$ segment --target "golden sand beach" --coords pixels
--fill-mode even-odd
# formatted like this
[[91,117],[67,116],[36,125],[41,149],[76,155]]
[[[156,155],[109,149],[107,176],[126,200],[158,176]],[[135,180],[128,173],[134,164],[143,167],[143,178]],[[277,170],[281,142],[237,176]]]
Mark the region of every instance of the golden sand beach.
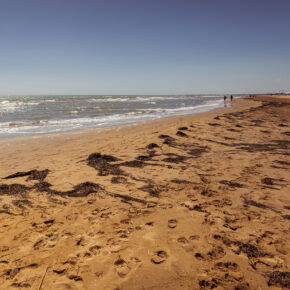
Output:
[[285,289],[290,287],[289,259],[290,179],[290,96],[257,96],[234,100],[232,106],[197,115],[176,117],[105,129],[94,129],[56,134],[0,140],[0,289],[221,289]]

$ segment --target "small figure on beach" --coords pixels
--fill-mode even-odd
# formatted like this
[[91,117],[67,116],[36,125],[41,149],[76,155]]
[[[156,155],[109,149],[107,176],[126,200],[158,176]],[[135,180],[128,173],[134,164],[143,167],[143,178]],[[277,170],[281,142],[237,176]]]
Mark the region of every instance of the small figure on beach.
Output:
[[224,96],[224,107],[227,107],[227,96]]
[[232,102],[233,100],[233,96],[231,94],[230,99]]

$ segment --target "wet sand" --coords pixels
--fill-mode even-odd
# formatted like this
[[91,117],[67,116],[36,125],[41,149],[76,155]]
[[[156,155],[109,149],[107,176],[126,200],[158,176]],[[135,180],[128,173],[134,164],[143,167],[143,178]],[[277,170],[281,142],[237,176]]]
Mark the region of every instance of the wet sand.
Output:
[[0,289],[219,289],[278,289],[290,287],[289,259],[290,176],[290,96],[256,96],[251,98],[234,100],[233,105],[204,114],[171,118],[120,127],[80,131],[58,134],[0,140]]

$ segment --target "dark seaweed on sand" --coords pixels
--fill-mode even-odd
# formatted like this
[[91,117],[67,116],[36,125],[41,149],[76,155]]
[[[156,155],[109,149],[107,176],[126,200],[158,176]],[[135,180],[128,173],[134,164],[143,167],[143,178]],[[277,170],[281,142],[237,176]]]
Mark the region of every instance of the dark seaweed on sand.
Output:
[[290,162],[278,160],[274,160],[273,162],[283,165],[290,166]]
[[149,149],[159,148],[159,146],[155,143],[151,143],[147,145],[146,148]]
[[134,160],[132,161],[127,161],[119,164],[119,166],[131,167],[136,168],[142,168],[146,166],[147,165],[146,163],[139,160]]
[[289,288],[290,288],[290,272],[286,272],[274,271],[269,275],[269,279],[268,284],[270,286],[274,286],[272,285],[279,286]]
[[208,123],[208,125],[216,127],[214,126],[221,126],[221,124],[217,123]]
[[244,203],[247,205],[249,205],[264,209],[266,209],[271,208],[261,203],[254,201],[255,200],[244,199]]
[[244,243],[239,241],[236,241],[233,243],[239,247],[239,252],[242,252],[246,254],[248,258],[253,258],[264,257],[266,254],[262,252],[255,246],[248,243]]
[[121,176],[115,176],[111,178],[111,183],[117,184],[122,183],[122,184],[127,183],[128,183],[126,178]]
[[116,175],[127,175],[124,171],[120,169],[118,164],[111,164],[111,162],[115,162],[120,160],[119,159],[113,156],[109,155],[103,155],[99,153],[93,153],[89,155],[87,159],[88,165],[98,170],[99,172],[99,176]]
[[32,170],[25,172],[18,172],[8,176],[2,179],[10,179],[20,177],[28,176],[27,180],[36,180],[43,181],[47,176],[50,170],[46,169],[41,171],[37,170]]
[[180,137],[188,137],[188,135],[181,131],[177,131],[176,135]]
[[187,127],[183,126],[185,127],[180,127],[177,129],[183,131],[184,130],[188,130],[188,127]]
[[174,138],[168,135],[167,135],[162,134],[158,136],[158,138],[163,139],[167,139],[172,141],[175,140]]
[[149,155],[141,155],[136,158],[138,161],[147,161],[151,159],[153,157]]
[[209,151],[209,147],[205,146],[200,146],[197,148],[190,149],[190,151],[186,152],[190,155],[195,157],[199,157],[204,153]]
[[13,184],[7,185],[5,184],[1,184],[0,187],[0,195],[14,195],[26,193],[29,189],[29,187],[19,184]]
[[187,158],[188,157],[177,155],[173,156],[175,157],[168,157],[163,159],[162,161],[172,163],[183,163]]
[[172,183],[181,184],[192,184],[192,182],[186,180],[176,179],[172,179],[171,181]]
[[159,189],[153,184],[151,183],[148,184],[140,188],[139,189],[145,192],[148,192],[150,196],[155,197],[159,197],[160,193]]
[[282,179],[278,179],[267,177],[262,179],[261,178],[261,182],[264,184],[269,185],[276,185],[278,181],[279,182],[284,182],[284,180]]
[[13,199],[12,204],[22,209],[26,207],[32,207],[33,203],[32,205],[32,202],[26,199],[22,200],[14,200]]
[[220,180],[222,181],[219,181],[219,183],[230,186],[231,187],[243,188],[244,186],[245,185],[236,182],[224,180]]

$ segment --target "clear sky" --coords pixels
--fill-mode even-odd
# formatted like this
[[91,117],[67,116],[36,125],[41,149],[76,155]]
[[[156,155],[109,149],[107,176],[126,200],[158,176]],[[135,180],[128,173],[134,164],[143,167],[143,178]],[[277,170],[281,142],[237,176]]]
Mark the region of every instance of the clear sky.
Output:
[[290,91],[290,0],[0,0],[0,94],[185,94],[274,92],[281,90]]

